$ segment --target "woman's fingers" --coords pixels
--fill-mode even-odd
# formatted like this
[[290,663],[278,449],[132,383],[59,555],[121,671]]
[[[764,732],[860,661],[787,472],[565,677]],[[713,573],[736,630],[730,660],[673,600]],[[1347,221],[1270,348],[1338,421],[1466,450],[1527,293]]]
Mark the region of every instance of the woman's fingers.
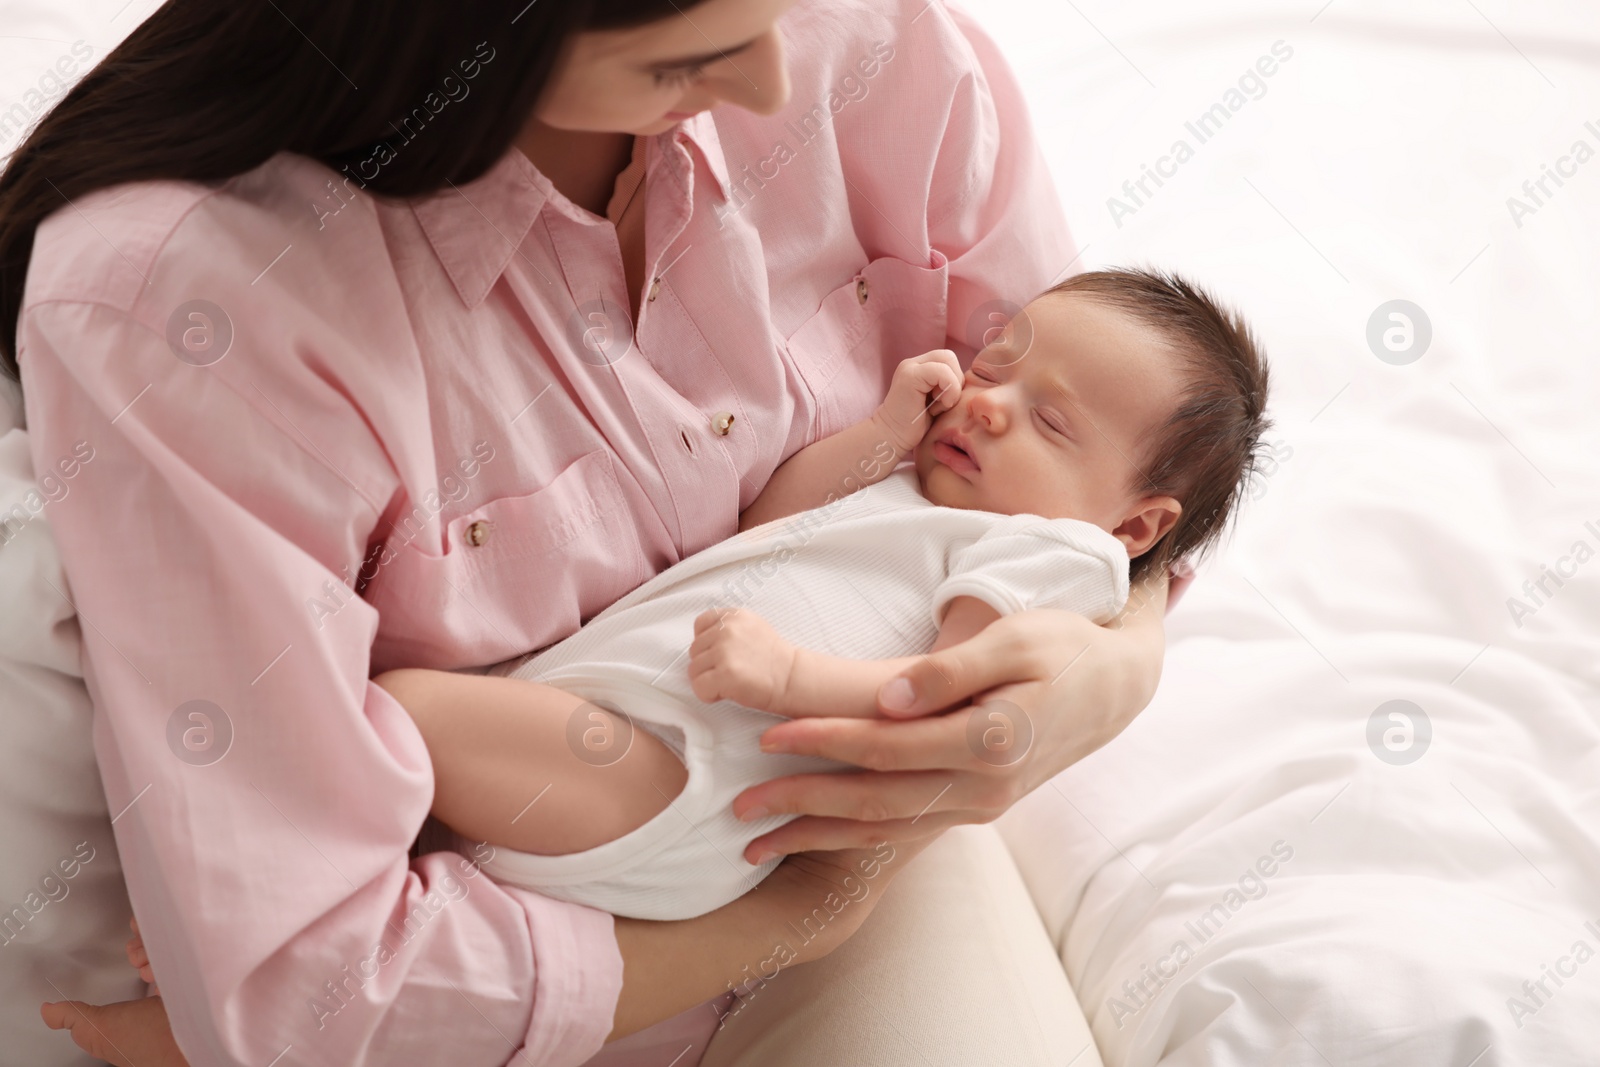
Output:
[[867,773],[805,774],[776,779],[753,786],[734,799],[733,813],[742,820],[782,814],[801,814],[867,822],[884,822],[905,818],[916,818],[931,812],[964,805],[970,790],[988,788],[987,784],[966,781],[966,772],[928,771],[890,774]]
[[[830,719],[838,718],[875,720],[884,721],[878,712],[870,708],[855,709],[835,705],[816,710],[804,707],[786,707],[780,712],[774,712],[794,721]],[[691,679],[694,671],[691,666]]]
[[743,853],[747,862],[758,865],[767,857],[810,852],[873,847],[885,843],[896,843],[921,840],[937,835],[951,826],[974,820],[960,817],[958,813],[931,813],[920,818],[873,822],[813,817],[797,819],[751,842]]
[[[878,703],[883,714],[896,719],[912,718],[949,708],[1000,686],[1032,680],[1047,681],[1052,672],[1069,666],[1087,647],[1099,628],[1082,617],[1081,640],[1061,642],[1059,647],[1033,639],[1023,630],[1022,614],[1002,617],[968,640],[922,657],[911,667],[879,688]],[[1049,646],[1061,661],[1059,665],[1046,663],[1039,653]]]
[[771,727],[760,738],[763,752],[815,755],[878,771],[908,771],[974,769],[975,759],[966,739],[971,707],[945,715],[910,721],[839,718],[796,719]]
[[75,1001],[47,1003],[40,1008],[45,1025],[54,1030],[68,1029],[75,1044],[92,1056],[118,1067],[189,1067],[172,1036],[162,1000],[158,996],[99,1006]]

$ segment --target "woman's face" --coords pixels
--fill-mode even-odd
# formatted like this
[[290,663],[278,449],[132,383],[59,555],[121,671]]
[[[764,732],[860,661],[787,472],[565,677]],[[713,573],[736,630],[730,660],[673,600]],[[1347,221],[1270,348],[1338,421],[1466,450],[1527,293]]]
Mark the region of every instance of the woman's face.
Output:
[[793,0],[705,0],[665,19],[628,29],[582,32],[568,46],[539,105],[537,116],[545,125],[561,129],[650,135],[665,131],[678,122],[725,101],[763,115],[777,111],[789,98],[789,86],[781,39],[774,23]]

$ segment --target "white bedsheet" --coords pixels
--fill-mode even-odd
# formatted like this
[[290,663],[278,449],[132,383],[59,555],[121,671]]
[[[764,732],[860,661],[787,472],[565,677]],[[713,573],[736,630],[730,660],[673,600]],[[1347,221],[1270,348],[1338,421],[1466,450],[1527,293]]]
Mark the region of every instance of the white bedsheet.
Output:
[[[1600,1063],[1600,554],[1600,378],[1594,309],[1600,286],[1600,157],[1578,164],[1574,141],[1600,151],[1600,18],[1592,4],[1415,3],[1028,4],[993,0],[975,8],[1016,64],[1088,264],[1151,262],[1188,271],[1247,309],[1273,358],[1279,463],[1259,484],[1238,534],[1169,621],[1169,659],[1157,700],[1121,738],[1037,793],[1000,823],[1043,913],[1108,1064],[1562,1065]],[[1393,298],[1417,303],[1432,321],[1431,346],[1409,365],[1380,361],[1366,343],[1368,316]],[[1413,701],[1432,723],[1431,744],[1408,766],[1382,762],[1367,743],[1369,717],[1389,700]],[[1203,144],[1187,128],[1280,41],[1291,53]],[[1172,176],[1134,203],[1121,186],[1166,155]],[[1573,172],[1534,204],[1521,187],[1545,165]],[[1574,576],[1533,600],[1522,584],[1559,565]],[[1183,137],[1194,153],[1179,165],[1172,145]]]

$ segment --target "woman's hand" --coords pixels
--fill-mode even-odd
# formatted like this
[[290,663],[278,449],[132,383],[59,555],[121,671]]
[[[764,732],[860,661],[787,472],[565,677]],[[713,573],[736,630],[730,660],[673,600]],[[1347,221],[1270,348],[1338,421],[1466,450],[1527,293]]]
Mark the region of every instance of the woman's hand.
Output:
[[798,719],[771,727],[762,737],[763,751],[818,755],[867,768],[859,773],[799,775],[767,781],[745,790],[733,803],[736,816],[748,820],[767,814],[790,813],[803,816],[751,842],[744,856],[754,864],[766,855],[908,841],[960,823],[991,822],[1024,795],[1117,736],[1150,701],[1159,680],[1164,644],[1162,621],[1168,588],[1164,573],[1137,585],[1122,615],[1105,627],[1063,610],[1034,610],[1003,617],[969,640],[924,657],[878,692],[882,719],[824,718]]
[[859,929],[893,879],[934,837],[867,848],[792,854],[750,892],[715,911],[693,919],[666,923],[617,917],[614,928],[624,965],[623,987],[609,1040],[614,1040],[686,1010],[736,986],[772,980],[783,968],[825,957]]

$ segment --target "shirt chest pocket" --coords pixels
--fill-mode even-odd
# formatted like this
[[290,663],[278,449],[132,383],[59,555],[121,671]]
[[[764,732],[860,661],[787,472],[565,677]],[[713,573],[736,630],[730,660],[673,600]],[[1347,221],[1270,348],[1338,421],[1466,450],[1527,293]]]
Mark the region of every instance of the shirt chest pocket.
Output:
[[896,366],[904,359],[945,345],[948,277],[945,255],[934,249],[928,266],[921,266],[888,256],[871,261],[852,279],[827,295],[816,312],[786,340],[787,354],[815,400],[816,414],[806,443],[828,436],[870,416],[884,397]]
[[[495,662],[542,647],[576,632],[580,625],[649,577],[637,532],[607,451],[595,450],[572,462],[545,486],[529,494],[499,497],[452,519],[446,528],[442,556],[419,546],[420,537],[388,551],[365,593],[380,614],[380,635],[374,651],[374,670],[403,666],[450,668]],[[405,538],[398,529],[390,544]]]

